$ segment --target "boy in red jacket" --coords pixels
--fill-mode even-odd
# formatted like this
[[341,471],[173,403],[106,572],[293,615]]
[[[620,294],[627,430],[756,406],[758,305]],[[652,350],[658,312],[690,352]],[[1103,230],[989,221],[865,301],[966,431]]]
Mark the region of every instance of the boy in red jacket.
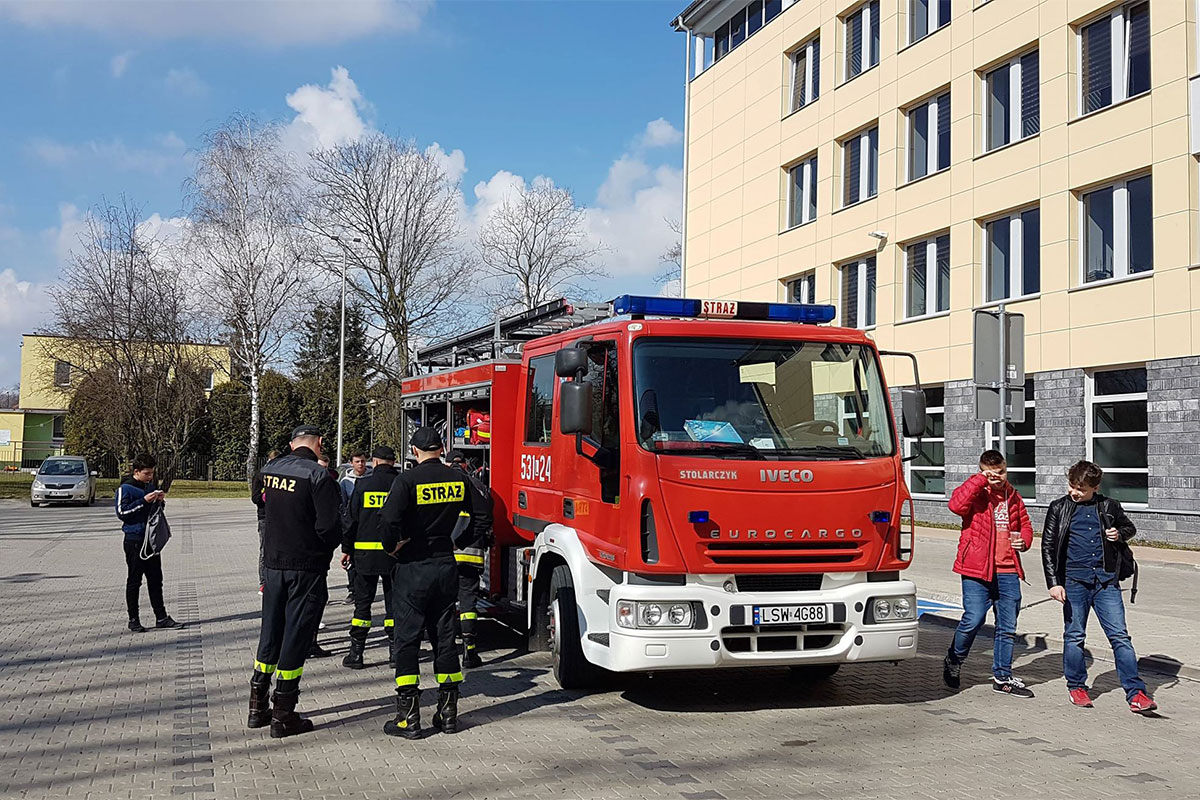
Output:
[[950,688],[959,688],[961,667],[990,609],[994,611],[995,629],[993,653],[993,691],[1016,697],[1031,698],[1035,695],[1012,672],[1013,643],[1021,598],[1020,584],[1024,574],[1018,553],[1028,550],[1032,543],[1032,529],[1024,501],[1007,480],[1007,466],[1004,456],[996,450],[987,450],[980,456],[980,471],[954,491],[947,506],[963,520],[957,557],[953,569],[962,576],[963,614],[944,662],[943,679]]

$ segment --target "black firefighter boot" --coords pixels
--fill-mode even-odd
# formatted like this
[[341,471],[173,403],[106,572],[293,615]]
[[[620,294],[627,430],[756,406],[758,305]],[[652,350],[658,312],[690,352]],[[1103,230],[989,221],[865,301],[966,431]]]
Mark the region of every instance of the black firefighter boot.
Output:
[[298,715],[295,710],[299,695],[298,679],[293,681],[279,681],[273,697],[274,707],[272,711],[272,717],[270,734],[272,738],[281,738],[311,732],[314,728],[312,721]]
[[270,695],[271,673],[256,672],[252,676],[247,726],[252,729],[265,727],[271,724],[272,714],[270,703]]
[[362,669],[365,667],[363,658],[366,641],[366,635],[356,636],[356,631],[366,629],[355,629],[350,635],[349,650],[343,660],[343,666],[352,669]]
[[385,723],[384,732],[389,735],[413,740],[421,738],[420,717],[420,690],[415,687],[397,688],[397,714],[396,718]]
[[472,669],[481,667],[483,662],[478,654],[476,647],[475,634],[463,634],[463,651],[462,658],[464,667]]
[[454,734],[458,732],[457,719],[458,713],[457,704],[459,696],[459,688],[457,684],[440,686],[438,695],[437,708],[432,721],[434,726],[446,734]]

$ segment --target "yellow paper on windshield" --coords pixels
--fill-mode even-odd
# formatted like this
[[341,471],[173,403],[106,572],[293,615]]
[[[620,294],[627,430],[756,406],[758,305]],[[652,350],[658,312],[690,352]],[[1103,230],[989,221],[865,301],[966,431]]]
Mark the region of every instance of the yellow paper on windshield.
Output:
[[774,362],[767,362],[763,363],[741,365],[739,368],[741,383],[764,383],[773,386],[776,384],[776,366]]

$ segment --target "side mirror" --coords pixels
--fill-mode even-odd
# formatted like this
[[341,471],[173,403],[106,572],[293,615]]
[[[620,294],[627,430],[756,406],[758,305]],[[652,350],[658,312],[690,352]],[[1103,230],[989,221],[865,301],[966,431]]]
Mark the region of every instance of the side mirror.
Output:
[[926,398],[923,390],[919,388],[905,388],[901,390],[903,436],[910,438],[922,438],[926,431]]
[[[559,388],[559,409],[560,432],[565,435],[590,434],[592,422],[592,389],[589,384],[571,381],[563,383]],[[567,350],[561,350],[558,355],[561,356]]]
[[573,378],[582,371],[587,371],[587,355],[584,349],[577,347],[566,347],[558,351],[555,355],[555,374],[562,378]]

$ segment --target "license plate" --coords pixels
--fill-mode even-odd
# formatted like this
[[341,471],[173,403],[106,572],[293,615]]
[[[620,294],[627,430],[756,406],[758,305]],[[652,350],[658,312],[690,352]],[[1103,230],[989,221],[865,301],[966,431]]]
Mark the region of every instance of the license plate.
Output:
[[66,491],[50,491],[47,496],[54,497],[67,497],[71,494]]
[[810,604],[806,605],[780,606],[753,606],[753,625],[759,625],[823,623],[829,621],[828,606],[823,604]]

